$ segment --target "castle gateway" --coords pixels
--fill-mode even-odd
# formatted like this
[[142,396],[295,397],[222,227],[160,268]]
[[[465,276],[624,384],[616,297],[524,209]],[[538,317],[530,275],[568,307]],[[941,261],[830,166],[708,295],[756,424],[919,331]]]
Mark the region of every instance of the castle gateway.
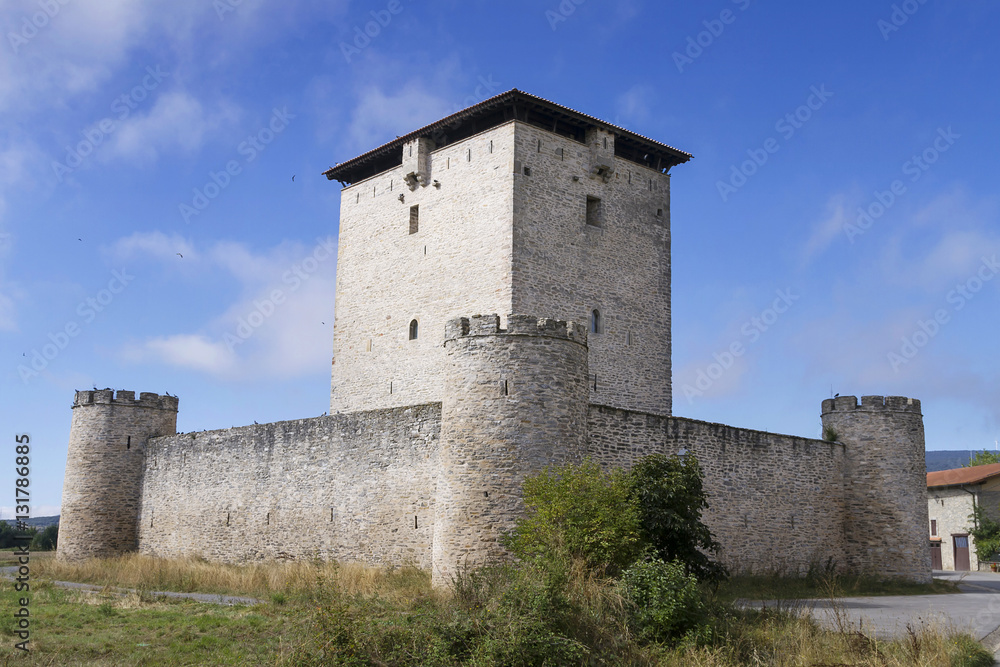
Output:
[[799,570],[833,561],[840,567],[930,581],[923,427],[919,401],[901,397],[841,397],[822,401],[822,424],[835,442],[769,433],[671,416],[670,169],[692,158],[682,151],[522,91],[511,90],[422,128],[328,170],[326,177],[342,182],[330,416],[177,435],[177,398],[124,391],[80,391],[75,396],[60,527],[59,556],[70,560],[135,551],[162,557],[197,555],[223,561],[308,557],[431,568],[435,584],[446,583],[459,563],[477,564],[500,549],[498,539],[521,513],[520,482],[545,466],[590,457],[606,466],[627,466],[642,455],[687,451],[699,458],[711,504],[704,518],[723,547],[720,558],[734,568]]

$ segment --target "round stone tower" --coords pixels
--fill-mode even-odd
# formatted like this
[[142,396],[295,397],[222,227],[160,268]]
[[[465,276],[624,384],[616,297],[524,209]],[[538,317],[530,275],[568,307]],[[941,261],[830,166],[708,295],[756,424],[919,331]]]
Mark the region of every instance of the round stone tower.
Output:
[[849,569],[925,582],[931,581],[931,567],[928,543],[928,510],[927,506],[924,432],[919,400],[903,397],[862,396],[861,405],[853,395],[824,400],[822,404],[822,422],[825,438],[837,440],[845,446],[845,519],[844,524],[846,551],[842,560]]
[[105,390],[76,392],[74,403],[64,483],[58,540],[58,558],[78,561],[91,557],[107,557],[138,549],[138,524],[147,439],[176,433],[177,397],[142,392],[136,401],[134,392]]
[[476,566],[502,551],[498,541],[523,511],[521,488],[525,476],[552,464],[581,460],[586,448],[588,396],[588,352],[585,328],[581,324],[521,315],[509,315],[507,330],[499,328],[500,317],[493,315],[454,319],[446,325],[445,345],[447,360],[441,415],[441,445],[437,489],[432,560],[432,581],[435,586],[447,585],[459,566]]

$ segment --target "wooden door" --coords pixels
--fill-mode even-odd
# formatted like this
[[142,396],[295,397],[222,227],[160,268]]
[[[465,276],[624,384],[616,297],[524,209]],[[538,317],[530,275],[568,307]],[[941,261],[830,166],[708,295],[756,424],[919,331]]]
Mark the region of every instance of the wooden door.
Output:
[[968,535],[954,535],[953,540],[955,571],[970,571],[970,566],[969,539]]
[[942,561],[941,542],[931,542],[930,546],[931,552],[931,562],[932,570],[942,570]]

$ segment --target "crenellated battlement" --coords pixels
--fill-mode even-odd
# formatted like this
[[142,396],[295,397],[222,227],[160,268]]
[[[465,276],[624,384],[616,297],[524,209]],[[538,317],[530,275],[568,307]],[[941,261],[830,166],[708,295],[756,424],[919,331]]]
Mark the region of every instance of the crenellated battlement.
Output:
[[72,408],[90,405],[110,404],[168,410],[178,412],[178,398],[174,396],[157,394],[153,392],[141,392],[137,401],[134,391],[121,390],[115,391],[109,388],[94,390],[76,391]]
[[514,314],[508,315],[506,329],[500,328],[500,317],[496,314],[454,318],[446,323],[445,342],[467,337],[499,335],[526,336],[537,336],[569,340],[587,346],[587,328],[576,322]]
[[888,396],[868,395],[862,397],[860,404],[855,396],[842,396],[822,401],[822,415],[837,412],[848,412],[857,410],[864,411],[883,411],[906,412],[921,415],[920,400],[899,396]]

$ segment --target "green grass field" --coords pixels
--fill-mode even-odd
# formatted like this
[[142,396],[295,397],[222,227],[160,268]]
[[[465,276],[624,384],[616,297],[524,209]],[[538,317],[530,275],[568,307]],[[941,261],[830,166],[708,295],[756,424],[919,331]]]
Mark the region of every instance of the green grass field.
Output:
[[[936,628],[919,628],[898,642],[879,642],[854,632],[831,632],[796,614],[732,609],[721,597],[758,597],[767,585],[786,591],[814,591],[798,580],[738,580],[705,595],[716,599],[717,627],[707,636],[669,646],[638,645],[616,615],[613,590],[600,580],[582,580],[570,586],[569,602],[579,608],[574,617],[593,632],[605,632],[604,644],[619,647],[600,659],[544,662],[512,659],[537,646],[538,619],[529,614],[531,599],[514,590],[500,591],[505,603],[486,594],[473,605],[431,589],[428,574],[407,567],[394,570],[312,563],[279,563],[243,566],[217,565],[195,560],[158,561],[140,556],[70,566],[42,558],[33,564],[30,655],[16,650],[10,622],[0,625],[0,657],[5,665],[467,665],[478,667],[585,664],[704,667],[780,666],[976,667],[992,665],[992,658],[968,636],[953,635]],[[148,590],[225,592],[264,599],[261,605],[228,607],[185,600],[153,599]],[[86,580],[108,586],[94,593],[56,588],[45,578]],[[2,595],[5,619],[16,608],[18,596],[6,582]],[[111,586],[135,588],[138,592],[112,593]]]

